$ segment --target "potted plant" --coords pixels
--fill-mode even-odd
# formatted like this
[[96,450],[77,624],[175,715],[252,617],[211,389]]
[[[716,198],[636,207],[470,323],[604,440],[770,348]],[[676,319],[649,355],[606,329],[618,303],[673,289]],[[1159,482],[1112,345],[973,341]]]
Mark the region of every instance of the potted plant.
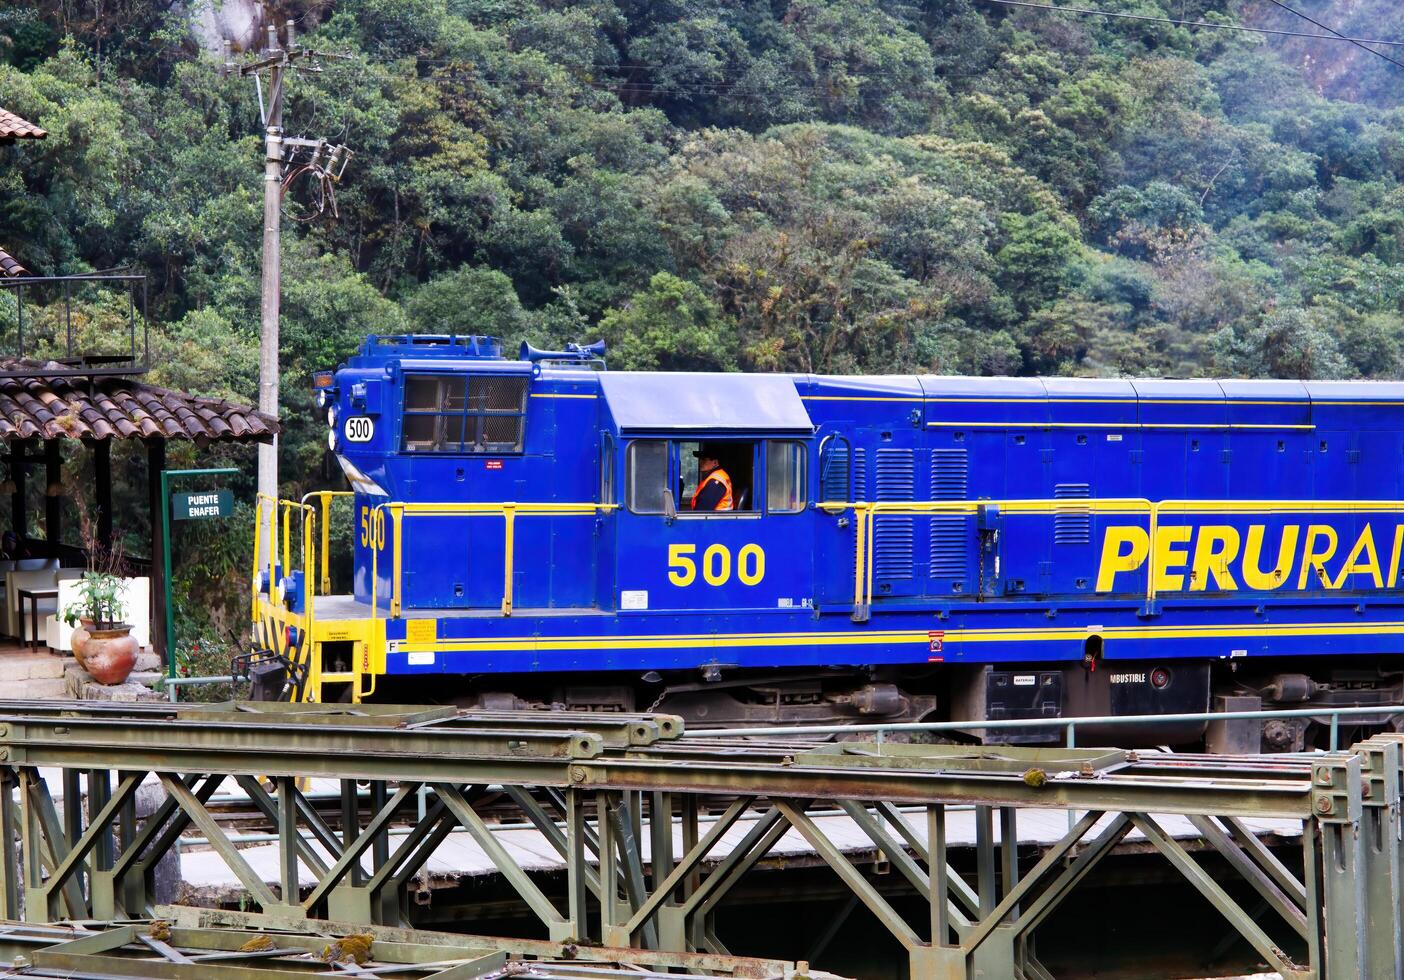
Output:
[[130,636],[132,625],[122,621],[126,611],[123,599],[127,586],[125,580],[114,572],[89,570],[77,582],[77,598],[63,609],[64,622],[74,627],[72,642],[76,661],[100,683],[110,685],[124,682],[135,666],[138,649],[137,638]]

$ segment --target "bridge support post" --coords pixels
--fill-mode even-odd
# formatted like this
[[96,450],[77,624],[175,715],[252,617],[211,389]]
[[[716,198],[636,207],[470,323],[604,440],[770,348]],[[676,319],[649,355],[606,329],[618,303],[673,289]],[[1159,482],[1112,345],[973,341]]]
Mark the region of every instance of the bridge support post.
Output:
[[1400,873],[1402,857],[1400,800],[1401,780],[1401,741],[1398,735],[1381,735],[1352,747],[1361,760],[1362,804],[1360,830],[1366,907],[1370,917],[1367,942],[1368,976],[1397,980],[1404,980],[1404,934],[1401,930],[1403,916]]
[[1321,881],[1325,934],[1323,967],[1326,978],[1366,976],[1369,962],[1367,948],[1369,934],[1364,847],[1361,831],[1362,799],[1361,762],[1358,756],[1336,754],[1313,765],[1313,807],[1319,832],[1322,877]]

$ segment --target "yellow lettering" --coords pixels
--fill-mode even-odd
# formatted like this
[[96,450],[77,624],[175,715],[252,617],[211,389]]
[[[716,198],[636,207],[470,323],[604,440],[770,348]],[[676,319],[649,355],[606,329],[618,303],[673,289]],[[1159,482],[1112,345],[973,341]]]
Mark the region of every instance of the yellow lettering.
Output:
[[[1324,563],[1335,554],[1338,544],[1338,536],[1336,530],[1328,525],[1310,525],[1307,531],[1302,564],[1297,589],[1302,590],[1307,588],[1309,573],[1314,569],[1321,584],[1326,588],[1334,588],[1330,577],[1325,570]],[[1324,551],[1318,550],[1318,543],[1321,539],[1327,543]]]
[[1392,548],[1388,584],[1388,588],[1392,589],[1396,588],[1400,573],[1401,553],[1404,548],[1404,525],[1396,525]]
[[1188,550],[1176,550],[1177,545],[1187,545],[1194,529],[1190,526],[1181,526],[1159,527],[1157,533],[1153,566],[1154,583],[1156,590],[1179,591],[1183,589],[1184,576],[1180,574],[1169,574],[1170,568],[1183,568],[1189,559]]
[[1145,529],[1134,526],[1115,526],[1106,529],[1096,584],[1096,592],[1112,592],[1116,574],[1135,571],[1145,562],[1149,551],[1149,535]]
[[1223,591],[1237,590],[1237,586],[1228,568],[1228,564],[1238,556],[1240,545],[1240,534],[1236,528],[1224,525],[1205,525],[1200,528],[1195,547],[1192,567],[1190,591],[1203,591],[1207,589],[1210,575],[1214,578],[1217,589]]
[[[1348,584],[1351,576],[1359,574],[1370,574],[1376,589],[1384,587],[1378,556],[1373,538],[1371,527],[1367,522],[1336,579],[1329,587],[1339,589]],[[1366,557],[1368,561],[1360,562],[1362,556]]]
[[697,569],[695,561],[691,556],[695,554],[696,546],[691,544],[671,544],[668,550],[668,577],[671,583],[679,587],[685,587],[692,584],[696,577]]
[[742,547],[737,557],[737,575],[741,582],[748,586],[754,586],[760,583],[765,573],[765,555],[763,550],[758,544],[749,544]]
[[703,555],[702,570],[705,581],[711,586],[721,586],[729,580],[731,573],[731,556],[725,545],[713,544],[707,548]]
[[1251,525],[1248,531],[1242,564],[1242,574],[1245,585],[1252,590],[1267,591],[1280,587],[1291,571],[1300,534],[1300,526],[1287,524],[1284,528],[1275,566],[1268,572],[1262,572],[1260,560],[1265,532],[1265,525]]

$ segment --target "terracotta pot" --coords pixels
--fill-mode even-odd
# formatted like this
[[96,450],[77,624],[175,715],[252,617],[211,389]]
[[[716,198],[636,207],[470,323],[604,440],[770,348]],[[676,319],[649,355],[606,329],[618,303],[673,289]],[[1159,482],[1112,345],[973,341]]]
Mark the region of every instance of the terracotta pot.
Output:
[[80,666],[84,666],[84,650],[95,624],[93,620],[80,617],[78,626],[74,628],[71,637],[71,645],[75,659]]
[[135,637],[130,636],[131,625],[121,625],[112,629],[92,629],[84,645],[83,668],[98,682],[105,685],[116,685],[125,681],[135,666],[139,645]]

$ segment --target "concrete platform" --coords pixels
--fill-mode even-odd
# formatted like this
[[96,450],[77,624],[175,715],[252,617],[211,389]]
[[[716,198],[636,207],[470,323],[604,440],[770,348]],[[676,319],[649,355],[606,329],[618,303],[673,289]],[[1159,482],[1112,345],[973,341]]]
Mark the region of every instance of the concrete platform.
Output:
[[69,697],[64,679],[65,666],[73,663],[72,658],[54,654],[42,647],[33,649],[14,643],[0,644],[0,689],[6,698],[31,699],[60,699]]
[[123,685],[100,685],[79,666],[71,654],[55,653],[42,646],[34,648],[12,641],[0,641],[0,695],[7,699],[38,700],[71,699],[120,701],[163,700],[165,696],[152,689],[151,684],[161,678],[159,658],[148,650],[139,654],[134,672]]

